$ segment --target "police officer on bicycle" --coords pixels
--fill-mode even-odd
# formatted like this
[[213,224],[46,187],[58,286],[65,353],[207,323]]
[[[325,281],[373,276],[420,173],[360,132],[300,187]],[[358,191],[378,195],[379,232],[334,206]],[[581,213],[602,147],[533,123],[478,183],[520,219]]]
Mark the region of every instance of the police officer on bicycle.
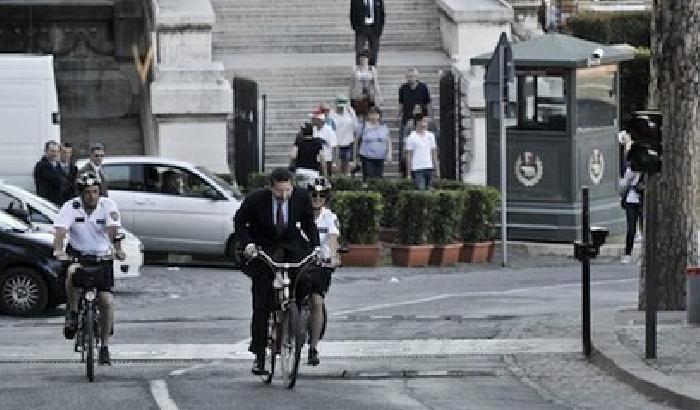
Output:
[[[112,255],[122,261],[125,256],[117,239],[120,217],[116,204],[110,198],[100,197],[100,178],[92,171],[80,173],[76,182],[80,196],[66,202],[62,207],[54,223],[54,256],[58,258],[69,256],[83,256],[106,257]],[[105,274],[104,282],[98,289],[101,314],[101,331],[102,343],[99,355],[99,364],[111,364],[108,346],[113,324],[113,265],[110,260],[102,262]],[[74,339],[77,328],[79,294],[73,286],[71,277],[78,265],[73,264],[68,270],[65,283],[67,296],[66,319],[63,335],[68,339]],[[68,247],[65,247],[66,234],[70,234]]]
[[[291,174],[287,169],[277,168],[271,174],[270,187],[251,192],[243,202],[235,217],[235,231],[240,242],[244,247],[244,255],[251,257],[254,253],[259,246],[277,262],[297,262],[319,245],[319,235],[315,224],[311,202],[306,189],[293,187]],[[245,273],[252,278],[252,291],[253,313],[251,323],[251,343],[249,349],[256,357],[252,372],[257,375],[264,374],[265,350],[268,334],[268,318],[274,307],[273,272],[263,262],[254,259],[244,267]]]
[[310,193],[314,216],[319,234],[322,261],[322,266],[309,269],[300,280],[296,294],[298,298],[303,298],[308,295],[310,299],[311,323],[311,335],[309,343],[308,364],[315,366],[319,364],[317,345],[321,335],[324,322],[324,298],[330,286],[331,275],[335,267],[340,265],[338,254],[338,238],[340,233],[338,219],[335,213],[326,206],[331,193],[331,184],[323,177],[319,177],[307,186]]

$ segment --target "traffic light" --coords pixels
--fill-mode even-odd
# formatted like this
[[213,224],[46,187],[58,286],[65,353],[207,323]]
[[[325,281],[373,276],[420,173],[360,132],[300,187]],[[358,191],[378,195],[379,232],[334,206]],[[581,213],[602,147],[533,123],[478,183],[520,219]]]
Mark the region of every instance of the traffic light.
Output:
[[646,173],[652,175],[660,172],[661,167],[662,149],[662,133],[661,129],[662,125],[662,117],[659,111],[636,111],[628,123],[627,130],[631,136],[633,143],[627,155],[627,159],[631,164],[631,168],[633,171]]

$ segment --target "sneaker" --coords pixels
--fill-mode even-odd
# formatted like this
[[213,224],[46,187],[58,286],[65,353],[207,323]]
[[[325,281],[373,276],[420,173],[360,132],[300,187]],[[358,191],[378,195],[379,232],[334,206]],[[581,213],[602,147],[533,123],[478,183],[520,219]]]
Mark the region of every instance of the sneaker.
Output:
[[69,340],[72,340],[75,336],[77,329],[78,316],[76,312],[69,311],[66,316],[65,323],[63,331],[64,333],[64,337]]
[[319,365],[320,362],[317,349],[309,348],[308,357],[308,365],[315,366]]
[[624,255],[621,259],[621,263],[624,264],[630,264],[631,262],[631,256],[629,255]]
[[260,376],[268,374],[265,370],[265,354],[263,353],[261,354],[257,354],[253,364],[252,370],[251,371],[253,375],[257,375]]
[[100,348],[99,357],[99,364],[102,365],[111,365],[110,353],[109,352],[108,346],[103,346]]

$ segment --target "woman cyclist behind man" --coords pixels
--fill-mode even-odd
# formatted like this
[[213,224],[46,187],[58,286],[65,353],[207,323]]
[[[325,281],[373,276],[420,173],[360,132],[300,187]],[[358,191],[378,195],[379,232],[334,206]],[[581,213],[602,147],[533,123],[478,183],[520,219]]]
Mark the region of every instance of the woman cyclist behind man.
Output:
[[301,280],[296,294],[303,298],[310,293],[311,327],[310,344],[307,364],[315,366],[319,364],[317,345],[321,335],[324,321],[324,298],[330,286],[331,275],[335,267],[340,265],[338,254],[339,223],[336,214],[326,207],[331,191],[331,184],[323,177],[319,177],[307,186],[311,196],[314,215],[319,234],[321,253],[324,262],[321,267],[309,269],[306,280]]

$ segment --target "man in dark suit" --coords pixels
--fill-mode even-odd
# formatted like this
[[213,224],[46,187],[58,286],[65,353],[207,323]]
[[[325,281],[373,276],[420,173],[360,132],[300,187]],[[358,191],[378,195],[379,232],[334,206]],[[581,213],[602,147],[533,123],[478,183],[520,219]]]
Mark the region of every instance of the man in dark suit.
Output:
[[356,64],[359,59],[359,53],[365,49],[365,43],[369,43],[369,64],[376,67],[379,47],[379,39],[382,33],[385,19],[384,4],[384,0],[351,0],[350,19],[352,29],[355,31],[355,40]]
[[62,193],[61,195],[63,203],[73,198],[77,197],[78,193],[77,190],[76,181],[78,172],[78,168],[72,160],[72,145],[69,143],[62,143],[60,149],[60,165],[62,173]]
[[100,186],[100,196],[106,197],[108,196],[107,181],[102,169],[102,162],[105,155],[104,145],[98,143],[94,143],[89,148],[89,162],[83,166],[80,172],[92,172],[99,176],[101,181]]
[[45,144],[45,154],[35,166],[33,173],[37,195],[59,206],[63,205],[62,198],[62,173],[59,162],[60,152],[59,144],[55,141],[51,140]]
[[[260,247],[277,261],[297,262],[304,257],[315,247],[319,246],[319,235],[315,222],[311,200],[307,190],[292,187],[292,175],[287,169],[279,168],[272,171],[270,187],[255,191],[248,195],[237,212],[235,218],[235,231],[248,256],[254,252],[256,246]],[[265,347],[267,343],[268,319],[270,313],[273,309],[273,272],[261,260],[253,260],[245,269],[245,273],[252,278],[252,290],[253,312],[251,324],[251,332],[252,340],[249,350],[257,356],[252,371],[258,375],[264,373]]]

